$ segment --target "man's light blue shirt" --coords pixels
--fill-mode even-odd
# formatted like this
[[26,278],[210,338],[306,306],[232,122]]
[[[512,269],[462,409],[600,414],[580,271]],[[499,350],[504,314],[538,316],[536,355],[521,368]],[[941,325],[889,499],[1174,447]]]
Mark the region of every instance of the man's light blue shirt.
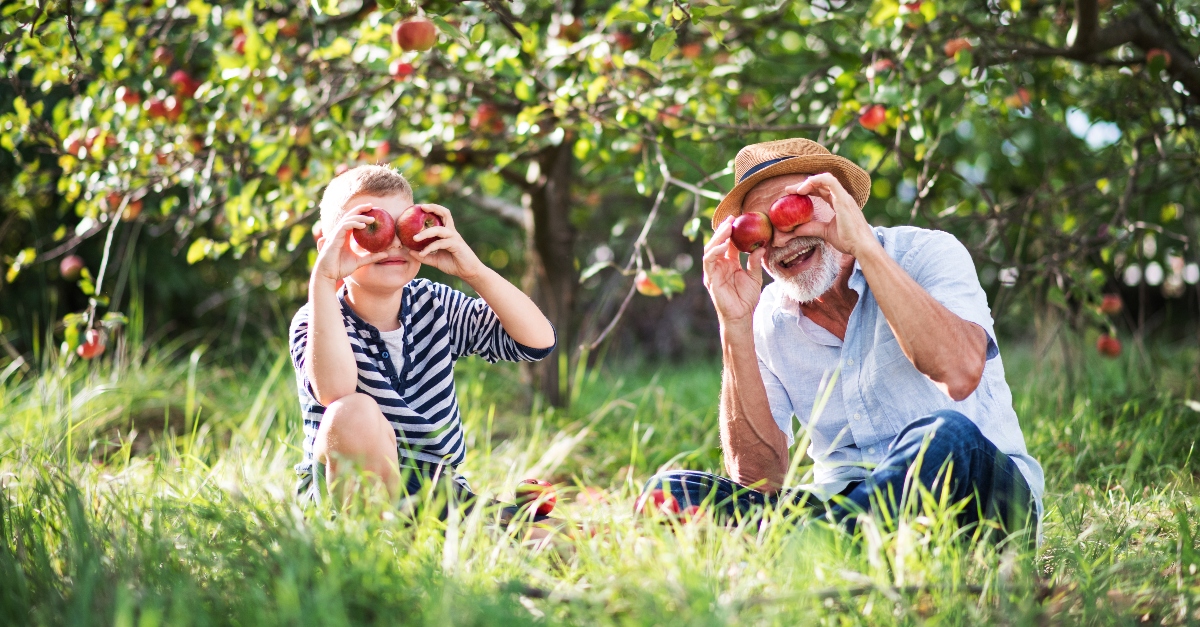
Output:
[[[902,351],[856,261],[848,285],[860,295],[848,321],[844,342],[803,315],[798,304],[786,296],[776,283],[764,289],[753,318],[756,350],[774,421],[794,444],[793,415],[812,438],[807,454],[815,461],[815,492],[823,497],[840,492],[849,481],[862,480],[886,455],[889,444],[908,423],[941,409],[952,409],[968,417],[995,446],[1013,460],[1029,484],[1040,512],[1045,479],[1039,463],[1028,455],[999,352],[990,310],[969,252],[955,237],[945,232],[909,227],[877,228],[873,230],[887,253],[928,293],[951,312],[985,330],[988,340],[986,365],[979,387],[967,398],[956,403],[917,369]],[[819,416],[813,416],[813,407],[833,379],[827,403]]]

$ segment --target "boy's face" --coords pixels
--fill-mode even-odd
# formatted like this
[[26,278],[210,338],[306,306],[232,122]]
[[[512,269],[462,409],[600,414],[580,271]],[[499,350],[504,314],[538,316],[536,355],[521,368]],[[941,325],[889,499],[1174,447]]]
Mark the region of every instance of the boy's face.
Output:
[[[421,265],[407,248],[403,247],[398,237],[394,235],[391,246],[387,249],[388,257],[380,261],[359,268],[345,279],[369,291],[389,292],[400,290],[417,275]],[[407,195],[395,195],[384,197],[365,195],[359,195],[347,200],[344,210],[363,204],[368,204],[386,211],[396,221],[402,212],[414,204],[412,198]],[[362,248],[352,236],[348,244],[356,255],[365,256],[372,253]]]

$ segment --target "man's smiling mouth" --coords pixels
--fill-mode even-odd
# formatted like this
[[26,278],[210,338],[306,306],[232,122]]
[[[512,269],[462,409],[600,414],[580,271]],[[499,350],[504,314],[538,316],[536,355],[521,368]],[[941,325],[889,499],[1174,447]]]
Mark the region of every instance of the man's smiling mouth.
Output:
[[813,256],[817,244],[812,244],[790,255],[779,262],[780,267],[787,269],[799,264],[803,263]]

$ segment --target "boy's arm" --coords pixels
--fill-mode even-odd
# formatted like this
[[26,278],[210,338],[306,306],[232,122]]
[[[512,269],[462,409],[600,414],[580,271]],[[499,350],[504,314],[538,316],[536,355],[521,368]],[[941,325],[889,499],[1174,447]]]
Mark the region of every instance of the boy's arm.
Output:
[[374,220],[360,215],[372,205],[364,204],[354,207],[345,213],[335,227],[334,232],[323,240],[309,284],[309,301],[311,309],[306,350],[305,372],[312,386],[315,399],[325,407],[339,399],[354,393],[357,388],[357,363],[346,331],[340,303],[336,293],[336,281],[349,275],[359,267],[379,261],[387,256],[387,252],[375,253],[360,257],[349,248],[349,240],[352,231],[363,228]]
[[441,218],[444,226],[425,229],[414,238],[418,240],[437,238],[423,250],[414,254],[420,262],[428,264],[442,271],[460,278],[470,285],[496,314],[504,330],[518,343],[534,349],[546,349],[555,345],[555,335],[553,327],[534,302],[518,288],[481,262],[456,230],[450,212],[442,206],[431,204],[421,204],[424,210]]

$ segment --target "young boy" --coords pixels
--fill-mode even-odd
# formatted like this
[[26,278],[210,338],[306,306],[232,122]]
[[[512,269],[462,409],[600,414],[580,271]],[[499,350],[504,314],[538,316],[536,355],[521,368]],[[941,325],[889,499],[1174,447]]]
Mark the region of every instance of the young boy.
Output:
[[[434,240],[419,253],[404,247],[396,237],[385,252],[371,253],[357,245],[351,234],[374,220],[361,214],[376,206],[396,218],[413,203],[412,189],[404,177],[386,166],[360,166],[338,176],[326,187],[320,207],[321,240],[309,287],[309,299],[291,321],[290,346],[304,419],[304,461],[296,466],[299,493],[306,499],[321,500],[324,483],[337,489],[340,503],[354,487],[340,481],[356,466],[380,479],[392,499],[418,488],[422,481],[448,476],[466,491],[466,482],[453,471],[464,460],[464,440],[453,378],[453,362],[466,355],[478,355],[489,362],[541,360],[552,352],[557,342],[553,326],[525,294],[483,264],[455,229],[452,217],[446,208],[426,203],[422,209],[439,217],[445,226],[424,229],[415,240]],[[472,298],[445,285],[414,278],[423,263],[466,281],[482,298]]]

